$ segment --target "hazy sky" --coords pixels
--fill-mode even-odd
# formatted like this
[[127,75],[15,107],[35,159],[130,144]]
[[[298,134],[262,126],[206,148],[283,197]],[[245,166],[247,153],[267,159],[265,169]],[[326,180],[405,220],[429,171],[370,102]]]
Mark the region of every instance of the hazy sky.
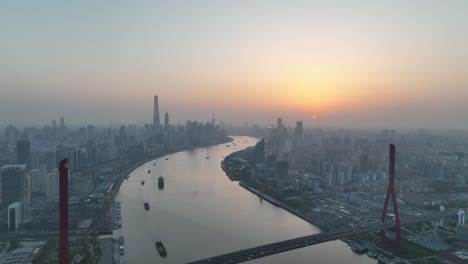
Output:
[[159,94],[161,114],[168,110],[174,121],[195,120],[209,120],[213,111],[218,119],[238,123],[273,123],[278,115],[290,123],[301,120],[307,125],[315,125],[310,116],[317,114],[322,125],[353,127],[395,127],[468,128],[468,0],[363,1],[219,1],[11,1],[0,2],[0,123],[33,124],[44,123],[63,115],[69,124],[148,123],[152,120],[152,95]]

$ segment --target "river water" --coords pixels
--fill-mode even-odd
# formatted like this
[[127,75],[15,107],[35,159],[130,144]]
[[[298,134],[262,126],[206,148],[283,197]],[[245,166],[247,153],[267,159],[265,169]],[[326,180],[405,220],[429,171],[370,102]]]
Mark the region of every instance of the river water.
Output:
[[[318,228],[282,209],[272,205],[239,186],[237,182],[231,182],[221,169],[220,164],[224,157],[232,152],[255,144],[256,139],[248,137],[234,137],[235,146],[227,147],[223,144],[215,146],[177,153],[146,163],[131,173],[129,179],[122,184],[116,199],[122,203],[122,229],[115,230],[114,237],[125,236],[125,258],[130,264],[151,263],[183,263],[264,244],[320,232]],[[376,261],[364,255],[358,255],[352,252],[348,245],[339,240],[318,245],[287,252],[251,261],[247,263],[281,264],[310,263],[345,263],[349,264],[376,263]],[[169,254],[166,258],[160,258],[153,243],[158,240],[162,240]],[[157,178],[161,175],[165,177],[165,188],[158,191]],[[150,202],[150,211],[144,211],[143,202]],[[145,184],[141,185],[141,180],[145,180]]]

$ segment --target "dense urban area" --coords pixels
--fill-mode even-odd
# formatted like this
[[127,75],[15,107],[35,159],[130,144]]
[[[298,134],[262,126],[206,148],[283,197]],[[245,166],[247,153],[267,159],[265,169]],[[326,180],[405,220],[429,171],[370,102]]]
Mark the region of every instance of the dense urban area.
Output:
[[154,97],[155,110],[153,123],[142,126],[132,125],[122,125],[118,127],[101,127],[90,125],[84,127],[68,128],[63,117],[41,127],[25,127],[20,129],[12,125],[7,126],[0,138],[1,193],[0,227],[0,263],[58,263],[58,254],[57,245],[59,225],[59,181],[58,162],[68,158],[69,180],[69,204],[70,263],[101,263],[103,251],[97,235],[112,234],[113,230],[122,226],[120,214],[114,205],[114,199],[122,182],[132,170],[147,161],[178,151],[222,143],[230,141],[221,125],[216,125],[214,116],[207,122],[187,121],[185,125],[171,125],[168,112],[164,116],[164,123],[160,124],[159,117],[158,96]]
[[[315,127],[304,128],[300,120],[295,127],[287,127],[279,117],[276,124],[268,126],[234,126],[216,122],[214,116],[207,122],[187,121],[185,125],[170,124],[169,114],[165,112],[163,125],[159,120],[158,96],[154,97],[154,122],[143,126],[131,125],[100,127],[91,125],[73,128],[67,126],[63,117],[41,127],[30,126],[20,129],[12,125],[6,127],[0,141],[1,188],[0,235],[0,263],[58,263],[59,195],[59,181],[58,162],[67,157],[69,163],[69,263],[117,263],[124,254],[124,240],[105,236],[122,227],[120,202],[113,202],[121,184],[136,167],[155,158],[183,150],[223,143],[234,151],[219,164],[229,178],[263,199],[321,228],[323,232],[343,230],[343,234],[326,238],[321,242],[342,238],[358,254],[366,254],[382,263],[468,263],[468,228],[465,224],[465,209],[468,205],[468,133],[459,131],[435,131],[422,129],[410,131],[382,130],[338,129]],[[390,247],[397,234],[390,227],[385,234],[388,244],[384,245],[377,229],[365,229],[382,223],[381,215],[389,182],[389,144],[396,144],[396,199],[399,210],[399,217],[391,207],[383,219],[390,224],[400,217],[405,224],[401,230],[402,239],[398,248]],[[247,135],[259,138],[256,145],[240,151],[226,134]],[[308,237],[303,239],[292,247],[283,248],[264,247],[271,254],[313,244]],[[406,223],[405,219],[435,215],[454,211],[436,219]],[[246,259],[257,257],[253,251]]]
[[[389,144],[396,144],[396,178],[395,182],[396,198],[401,219],[429,216],[451,211],[451,216],[401,227],[402,239],[398,250],[381,245],[379,232],[368,232],[343,239],[359,254],[366,253],[384,263],[468,263],[468,228],[465,224],[465,209],[468,205],[468,133],[460,131],[435,131],[423,129],[409,131],[397,131],[393,129],[376,130],[346,129],[323,129],[319,127],[304,129],[301,121],[297,122],[295,128],[286,127],[280,117],[277,122],[266,129],[256,126],[245,128],[242,132],[262,138],[254,147],[233,153],[223,161],[222,166],[232,180],[240,181],[240,185],[277,206],[281,207],[318,226],[324,231],[349,230],[358,230],[381,223],[381,216],[389,180]],[[395,223],[395,215],[391,209],[385,219],[387,223]],[[387,231],[385,236],[390,240],[395,239],[395,232]]]

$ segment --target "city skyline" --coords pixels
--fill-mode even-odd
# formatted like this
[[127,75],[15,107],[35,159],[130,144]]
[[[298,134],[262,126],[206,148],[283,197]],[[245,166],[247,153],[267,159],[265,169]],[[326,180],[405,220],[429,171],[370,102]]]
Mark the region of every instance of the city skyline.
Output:
[[218,119],[236,124],[269,122],[279,116],[292,122],[303,120],[305,127],[315,125],[312,115],[318,115],[322,126],[379,128],[391,126],[398,128],[468,128],[464,115],[468,110],[465,100],[468,96],[466,71],[468,22],[464,12],[468,4],[464,1],[441,2],[437,1],[394,1],[386,3],[363,1],[358,5],[346,3],[309,1],[235,3],[202,1],[193,6],[170,2],[101,4],[97,3],[3,3],[0,15],[2,49],[0,67],[0,126],[11,124],[27,125],[32,119],[41,124],[65,115],[68,125],[151,122],[152,102],[147,99],[156,94],[161,95],[160,113],[169,112],[174,123],[191,119],[200,120],[215,113]]
[[468,258],[468,118],[468,0],[412,0],[377,1],[373,0],[267,0],[236,1],[216,0],[180,1],[43,1],[5,1],[0,4],[0,255],[0,263],[74,263],[184,263],[188,264],[237,263],[276,264],[331,263],[364,264],[388,263],[464,263]]
[[[337,129],[345,128],[350,129],[368,129],[372,130],[389,129],[399,129],[403,131],[410,130],[427,129],[443,131],[467,130],[463,127],[436,127],[406,126],[400,127],[392,125],[384,124],[372,126],[359,126],[356,124],[336,124],[324,122],[323,116],[319,115],[292,115],[287,113],[278,116],[270,112],[268,119],[261,119],[256,122],[250,122],[245,119],[243,121],[233,122],[229,120],[220,120],[224,126],[250,126],[257,125],[264,128],[269,127],[275,127],[275,119],[278,122],[283,122],[283,116],[287,116],[283,125],[288,128],[293,129],[300,122],[301,126],[305,123],[305,128],[320,129],[318,128]],[[96,125],[99,127],[118,128],[123,125],[136,125],[143,126],[148,125],[160,127],[166,124],[161,124],[158,97],[158,95],[153,95],[152,114],[151,120],[146,120],[113,122],[112,120],[107,123],[96,122],[98,123],[87,122],[88,119],[83,120],[79,123],[75,123],[71,122],[70,128],[77,128]],[[5,129],[9,126],[17,127],[21,129],[27,127],[36,127],[49,126],[54,129],[60,128],[61,131],[66,128],[65,123],[65,118],[60,115],[60,127],[57,126],[57,119],[45,120],[45,123],[36,120],[27,122],[13,121],[12,120],[0,122],[0,129]],[[201,122],[209,123],[213,122],[215,114],[213,112],[211,119],[203,114],[187,116],[187,119],[181,119],[171,120],[171,125],[182,125],[187,121],[197,120]],[[164,118],[169,114],[165,111]],[[166,123],[169,124],[169,118]],[[389,114],[393,113],[390,110]]]

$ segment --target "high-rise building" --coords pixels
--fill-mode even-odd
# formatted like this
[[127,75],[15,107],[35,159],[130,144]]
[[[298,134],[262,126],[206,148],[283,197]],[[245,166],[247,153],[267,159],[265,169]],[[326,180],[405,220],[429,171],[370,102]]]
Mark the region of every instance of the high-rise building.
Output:
[[121,139],[125,139],[127,138],[126,127],[125,125],[121,125],[119,131],[119,136]]
[[17,154],[17,164],[26,164],[30,169],[31,163],[30,144],[30,142],[26,140],[21,140],[23,141],[17,141],[17,150],[16,148]]
[[86,145],[86,155],[88,163],[92,164],[96,163],[97,159],[97,146],[95,142],[96,141],[88,141]]
[[69,162],[69,166],[70,172],[77,172],[81,170],[82,160],[82,153],[81,149],[74,149],[70,151],[69,151],[67,155],[68,160]]
[[16,230],[21,222],[21,204],[20,202],[16,202],[11,204],[8,206],[8,230]]
[[156,94],[154,97],[154,106],[153,121],[153,125],[156,129],[157,128],[160,126],[159,111],[158,97]]
[[60,120],[60,130],[63,132],[65,129],[65,124],[64,117],[61,117]]
[[39,169],[33,169],[30,171],[31,181],[31,191],[34,192],[38,192],[39,190],[39,181],[40,183],[39,176]]
[[169,116],[168,112],[165,112],[164,127],[167,128],[169,127]]
[[93,125],[88,125],[87,128],[87,139],[90,140],[94,139],[96,135],[96,127]]
[[261,164],[265,163],[265,140],[263,137],[261,140],[260,139],[252,149],[250,159],[251,163],[256,164]]
[[189,138],[191,138],[192,134],[192,122],[190,121],[186,121],[185,130],[186,136]]
[[333,173],[332,172],[328,172],[327,174],[326,172],[325,179],[324,178],[325,185],[326,187],[330,187],[334,186],[335,182],[335,178]]
[[41,166],[40,165],[46,164],[45,156],[43,152],[38,152],[40,153],[36,153],[33,155],[31,155],[31,165],[30,169],[37,169]]
[[338,171],[337,174],[336,181],[337,185],[341,186],[345,184],[346,183],[346,179],[343,171]]
[[57,121],[56,120],[52,120],[52,132],[55,134],[57,131]]
[[55,153],[56,154],[54,151],[48,151],[44,153],[45,162],[46,166],[46,172],[49,172],[55,168],[57,168]]
[[280,150],[283,155],[289,155],[292,151],[293,142],[291,138],[287,138],[282,142],[284,142],[282,147],[281,150]]
[[[265,163],[265,167],[267,171],[267,175],[272,176],[274,175],[271,175],[275,173],[276,173],[275,169],[276,171],[277,156],[273,154],[270,154],[266,155]],[[272,174],[268,173],[271,171],[272,173]]]
[[137,135],[137,131],[138,133],[137,126],[135,125],[130,125],[129,124],[128,129],[127,135],[131,137],[135,137],[136,139]]
[[289,168],[289,162],[285,160],[284,160],[277,161],[277,163],[276,174],[278,186],[280,189],[284,189],[287,183],[288,172]]
[[4,208],[15,202],[20,202],[22,206],[21,207],[21,217],[24,219],[26,212],[26,208],[28,205],[28,196],[27,192],[28,190],[26,172],[26,164],[16,164],[14,165],[6,165],[1,168],[0,180],[1,190],[1,207]]
[[51,173],[47,174],[46,179],[46,197],[49,199],[57,199],[59,195],[59,176],[58,169],[54,169]]
[[276,136],[279,141],[277,142],[280,143],[284,140],[285,130],[285,126],[282,122],[282,118],[280,117],[278,117],[277,122]]
[[302,139],[303,135],[303,123],[302,121],[298,121],[296,122],[295,135],[295,139],[297,144],[299,144]]
[[46,172],[46,165],[44,164],[40,165],[38,169],[35,169],[31,170],[31,192],[36,192],[45,193],[45,178],[47,173]]
[[[26,178],[24,191],[25,195],[24,200],[26,200],[22,204],[25,208],[25,212],[26,213],[26,210],[30,207],[31,203],[32,193],[31,188],[32,184],[31,177],[30,175],[26,174]],[[23,216],[25,216],[25,214],[24,214]]]
[[78,133],[80,140],[85,140],[86,138],[86,128],[82,127],[81,126],[78,130]]
[[20,133],[18,129],[15,127],[11,125],[8,125],[5,129],[5,137],[10,145],[14,145],[17,141],[19,138]]
[[[350,163],[346,162],[342,162],[340,163],[334,164],[334,166],[338,174],[338,177],[342,177],[340,175],[341,172],[344,176],[344,180],[343,178],[344,183],[347,183],[352,181],[352,166]],[[340,179],[342,178],[338,179],[337,178],[337,182],[342,180]]]

